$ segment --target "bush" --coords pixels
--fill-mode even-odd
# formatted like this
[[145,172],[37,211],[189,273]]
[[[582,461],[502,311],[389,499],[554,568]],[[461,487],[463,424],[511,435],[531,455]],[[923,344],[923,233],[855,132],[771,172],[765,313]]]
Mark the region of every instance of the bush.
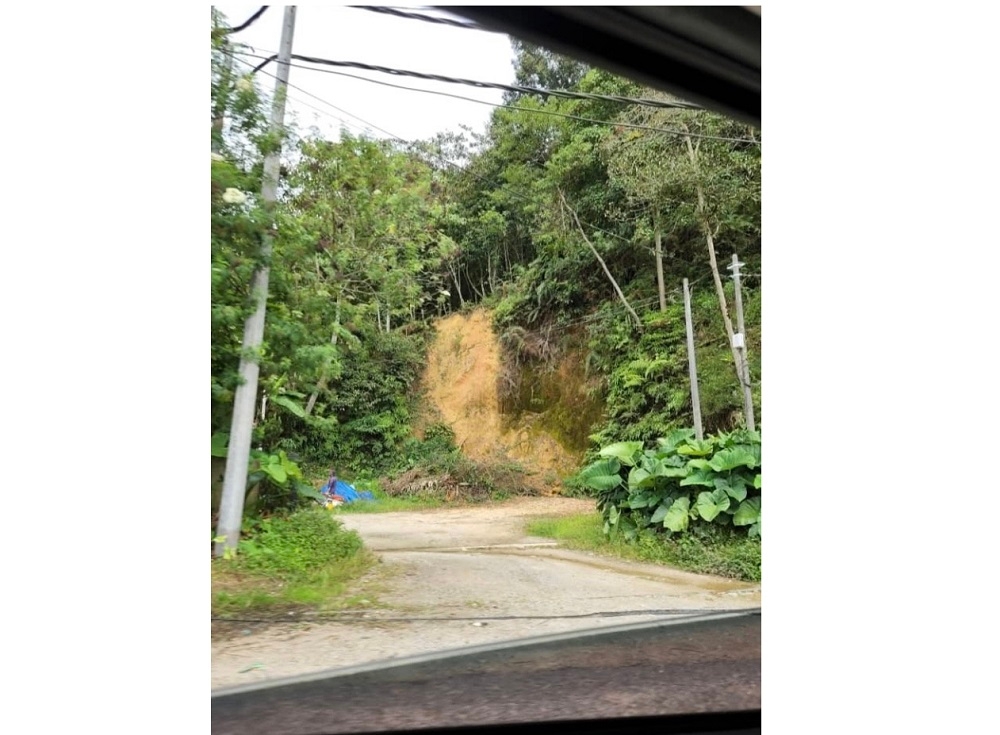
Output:
[[236,565],[242,570],[274,578],[289,580],[306,578],[333,563],[351,558],[362,550],[362,542],[357,533],[344,529],[341,523],[321,508],[309,508],[286,515],[280,515],[260,520],[240,544]]
[[701,523],[692,527],[691,533],[675,536],[671,539],[664,539],[663,534],[650,534],[654,543],[673,544],[675,556],[678,564],[691,571],[757,582],[761,581],[761,543],[759,537],[750,537],[735,527]]
[[657,449],[645,449],[642,441],[620,442],[602,448],[599,453],[601,458],[580,471],[579,481],[597,492],[597,507],[605,521],[604,530],[606,535],[621,534],[627,541],[634,541],[645,529],[666,534],[683,533],[694,527],[711,524],[736,528],[748,527],[749,537],[760,537],[761,513],[760,435],[755,432],[740,430],[695,441],[692,429],[680,429],[657,441]]

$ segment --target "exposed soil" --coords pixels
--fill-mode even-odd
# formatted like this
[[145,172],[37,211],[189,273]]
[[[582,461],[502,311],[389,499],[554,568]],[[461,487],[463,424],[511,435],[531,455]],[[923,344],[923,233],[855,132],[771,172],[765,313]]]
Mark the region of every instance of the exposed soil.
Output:
[[501,412],[497,383],[500,372],[500,347],[492,329],[489,311],[477,310],[469,314],[458,313],[436,322],[436,335],[428,351],[428,364],[422,381],[431,414],[451,426],[455,433],[456,443],[467,457],[482,462],[514,460],[531,471],[540,491],[557,492],[560,478],[576,468],[578,458],[566,450],[555,437],[533,425],[532,417],[524,417],[516,423],[506,421]]
[[343,613],[334,619],[292,617],[296,622],[263,624],[243,623],[213,640],[212,688],[217,688],[470,645],[647,620],[699,610],[760,607],[760,586],[688,573],[659,566],[607,559],[601,556],[562,549],[552,540],[524,535],[525,525],[535,517],[592,510],[592,500],[534,497],[481,506],[379,514],[343,515],[345,525],[358,531],[383,562],[356,592],[360,596],[371,593],[371,605]]

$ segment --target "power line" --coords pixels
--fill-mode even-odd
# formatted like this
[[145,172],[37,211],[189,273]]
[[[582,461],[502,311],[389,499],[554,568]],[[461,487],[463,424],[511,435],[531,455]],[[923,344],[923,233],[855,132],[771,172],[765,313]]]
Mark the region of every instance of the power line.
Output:
[[[678,109],[703,110],[699,106],[682,101],[668,101],[645,98],[638,98],[563,90],[556,90],[525,86],[486,82],[393,68],[352,61],[338,61],[292,54],[294,59],[310,63],[329,66],[353,68],[398,76],[406,76],[432,81],[527,94],[568,99],[579,99],[591,101],[606,101],[666,109]],[[277,57],[273,55],[265,58],[257,68],[262,68]]]
[[[405,145],[412,146],[414,143],[396,135],[334,105],[321,98],[293,85],[287,85],[341,112],[362,122],[366,125],[385,134],[391,138]],[[427,151],[423,151],[444,164],[450,166],[470,175],[480,181],[487,183],[485,177],[479,175],[469,169],[449,160],[442,155]],[[614,232],[604,229],[585,221],[581,220],[581,224],[592,230],[620,240],[630,245],[635,245],[633,240]],[[506,192],[513,198],[525,203],[532,203],[530,199],[512,190]],[[265,70],[261,70],[269,76],[274,76]],[[240,60],[245,65],[249,67],[250,63]],[[248,56],[256,56],[252,54],[244,54]],[[328,71],[326,70],[317,70],[313,71]]]
[[[392,138],[405,143],[406,141],[390,132],[371,123],[366,120],[347,111],[295,85],[288,83],[287,86],[323,103],[331,108],[360,122],[371,129],[380,131]],[[347,122],[327,112],[310,105],[306,105],[313,109],[336,119],[343,123]],[[253,70],[253,65],[243,60],[233,56],[238,61]],[[266,70],[259,70],[264,74],[273,78],[277,77]]]
[[259,19],[269,7],[265,5],[260,7],[253,15],[248,18],[245,22],[238,26],[230,29],[226,31],[226,35],[231,35],[244,30],[249,27]]
[[[289,64],[293,67],[341,76],[404,90],[454,98],[488,106],[557,117],[613,127],[644,130],[694,138],[743,143],[751,143],[759,145],[759,140],[711,135],[633,123],[602,120],[548,110],[531,108],[492,102],[439,91],[403,86],[342,72],[293,64]],[[243,52],[246,57],[266,59],[264,63],[254,68],[255,72],[261,70],[270,58]],[[338,65],[371,68],[370,65],[358,64],[354,62],[332,62]],[[311,63],[319,63],[310,58],[293,55],[293,58]]]
[[409,12],[391,7],[379,6],[356,6],[352,5],[348,8],[364,10],[398,17],[445,25],[465,29],[492,32],[480,25],[470,22],[425,15]]

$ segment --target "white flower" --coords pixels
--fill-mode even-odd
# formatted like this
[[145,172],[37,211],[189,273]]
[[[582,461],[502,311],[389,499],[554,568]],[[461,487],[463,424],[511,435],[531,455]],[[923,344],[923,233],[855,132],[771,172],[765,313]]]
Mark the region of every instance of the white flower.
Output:
[[222,196],[224,202],[232,204],[243,204],[246,200],[246,194],[238,189],[234,188],[227,188]]
[[236,83],[235,88],[240,92],[252,92],[254,88],[253,89],[253,84],[249,76],[242,76]]
[[220,162],[225,160],[223,156],[220,154],[214,152],[210,155],[212,156],[212,161],[215,162]]

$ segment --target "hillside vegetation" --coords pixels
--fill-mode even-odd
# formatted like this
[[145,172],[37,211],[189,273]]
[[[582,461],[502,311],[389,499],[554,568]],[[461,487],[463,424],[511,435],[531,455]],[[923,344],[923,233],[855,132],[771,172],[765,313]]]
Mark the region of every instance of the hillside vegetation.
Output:
[[[573,492],[599,492],[576,473],[610,444],[638,442],[620,468],[640,467],[658,439],[692,426],[681,281],[690,279],[702,418],[719,451],[743,423],[742,397],[728,334],[735,322],[733,283],[726,268],[734,252],[744,264],[743,299],[755,414],[760,424],[760,131],[707,111],[620,103],[610,95],[673,102],[662,93],[525,44],[516,44],[516,82],[588,93],[586,100],[508,94],[507,107],[495,109],[485,135],[469,131],[406,143],[359,138],[344,130],[336,143],[290,130],[281,143],[285,152],[280,202],[270,213],[258,201],[264,154],[278,143],[265,124],[266,101],[256,78],[233,83],[218,47],[213,52],[213,107],[225,111],[226,126],[213,132],[212,192],[212,446],[225,453],[253,271],[263,262],[262,233],[275,228],[264,344],[258,355],[260,382],[253,465],[264,514],[281,507],[335,466],[341,477],[393,482],[405,474],[450,472],[456,488],[492,483],[484,497],[506,483],[528,493],[567,485]],[[467,400],[460,408],[469,427],[442,412],[442,371],[454,370],[471,344],[452,332],[454,364],[427,353],[446,317],[458,313],[492,327],[492,366],[467,372],[479,384],[463,386],[456,374],[444,382]],[[512,440],[476,446],[475,427],[487,403],[497,436]],[[757,502],[759,531],[759,434],[756,465],[742,466]],[[623,468],[616,489],[628,497],[631,479]],[[693,523],[700,495],[690,495]],[[639,519],[633,505],[622,518]]]

